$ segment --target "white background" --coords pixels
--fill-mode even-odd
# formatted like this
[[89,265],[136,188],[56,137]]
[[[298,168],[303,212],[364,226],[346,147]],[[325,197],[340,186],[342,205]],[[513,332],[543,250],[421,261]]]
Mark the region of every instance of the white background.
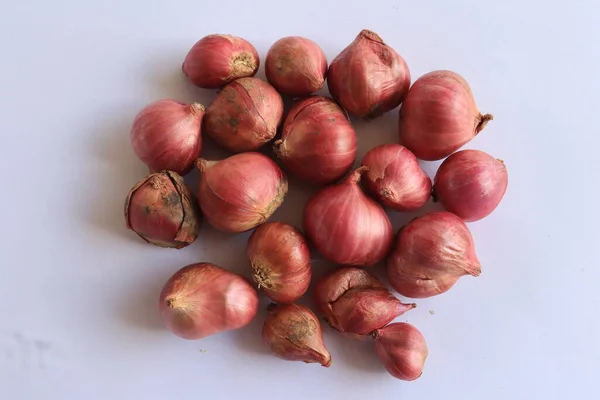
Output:
[[[2,173],[0,204],[0,399],[9,399],[261,399],[598,399],[597,375],[600,367],[598,196],[600,131],[598,124],[600,81],[598,1],[557,2],[525,0],[430,1],[213,1],[98,0],[4,1],[0,5],[0,169]],[[411,384],[391,379],[375,357],[371,342],[353,342],[325,329],[325,340],[335,360],[331,368],[282,361],[270,355],[260,341],[263,310],[248,328],[195,341],[180,340],[163,328],[156,312],[158,292],[171,273],[191,262],[210,261],[248,276],[244,245],[248,235],[224,236],[205,224],[199,240],[181,252],[151,247],[125,229],[121,207],[128,189],[147,172],[128,145],[131,119],[147,102],[166,97],[209,104],[215,92],[191,88],[179,70],[187,50],[202,36],[216,32],[237,34],[254,43],[263,58],[270,44],[286,35],[304,35],[317,41],[331,59],[365,27],[376,31],[407,60],[414,79],[433,69],[454,69],[470,82],[480,109],[497,117],[468,147],[482,149],[505,161],[509,171],[509,187],[501,206],[487,219],[470,224],[484,271],[479,278],[464,277],[449,293],[418,302],[418,308],[402,317],[422,330],[431,348],[424,375]],[[362,155],[375,144],[396,141],[397,109],[370,123],[356,122]],[[292,182],[289,197],[274,217],[297,225],[301,221],[302,205],[313,190]],[[315,255],[316,276],[332,267]],[[413,215],[391,214],[397,229]],[[432,177],[438,163],[423,163]],[[210,157],[222,157],[221,152],[204,152]],[[196,172],[188,180],[193,187],[198,178]]]

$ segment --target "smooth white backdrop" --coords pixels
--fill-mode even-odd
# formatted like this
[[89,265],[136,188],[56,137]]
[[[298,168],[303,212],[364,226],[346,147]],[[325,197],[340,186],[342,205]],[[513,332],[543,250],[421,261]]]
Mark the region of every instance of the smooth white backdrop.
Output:
[[[528,0],[480,1],[241,1],[71,0],[3,1],[0,6],[0,167],[2,174],[0,258],[0,398],[13,400],[116,399],[435,399],[571,399],[598,398],[597,374],[600,363],[598,303],[599,262],[598,199],[600,130],[596,118],[600,109],[598,1],[553,2]],[[447,294],[417,302],[419,308],[400,318],[416,325],[428,339],[430,354],[423,377],[411,384],[392,379],[377,361],[371,343],[346,340],[325,328],[325,340],[335,360],[331,368],[281,361],[268,354],[259,340],[264,311],[245,329],[196,341],[182,341],[163,329],[155,307],[162,284],[175,270],[191,262],[210,261],[248,276],[243,247],[248,235],[226,236],[205,225],[199,240],[184,251],[158,249],[142,242],[124,227],[122,204],[128,189],[147,172],[129,147],[129,126],[137,111],[148,102],[165,97],[208,104],[215,93],[188,86],[180,72],[181,61],[194,42],[210,32],[233,33],[253,42],[263,57],[271,43],[286,35],[304,35],[318,42],[331,60],[363,27],[376,31],[407,60],[414,79],[433,69],[454,69],[470,81],[480,109],[497,117],[468,147],[482,149],[505,161],[510,177],[506,198],[492,216],[470,225],[484,270],[480,278],[464,278]],[[361,157],[372,145],[396,141],[396,110],[370,123],[356,121]],[[289,197],[274,217],[299,225],[303,203],[313,190],[293,181]],[[317,277],[333,267],[316,256],[314,266]],[[397,229],[413,216],[390,213]],[[439,163],[422,163],[432,176]],[[220,151],[205,151],[207,157],[223,157]],[[195,186],[196,172],[187,180]]]

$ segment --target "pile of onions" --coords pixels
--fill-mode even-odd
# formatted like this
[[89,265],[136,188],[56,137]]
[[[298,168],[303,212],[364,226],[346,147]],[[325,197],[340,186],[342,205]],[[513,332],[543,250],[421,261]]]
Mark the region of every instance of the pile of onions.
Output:
[[342,268],[326,276],[319,281],[314,291],[314,300],[319,311],[324,317],[326,322],[334,329],[352,338],[361,339],[389,323],[394,319],[415,307],[415,304],[405,304],[390,293],[384,284],[364,270],[356,268]]
[[442,163],[435,177],[435,183],[434,198],[440,202],[446,210],[451,212],[466,221],[477,221],[489,215],[498,205],[502,199],[507,188],[508,176],[506,167],[502,161],[494,158],[485,152],[477,150],[464,150],[453,154]]
[[319,90],[323,87],[327,74],[327,59],[322,49],[312,40],[297,36],[290,36],[281,39],[274,43],[267,53],[265,68],[267,79],[279,92],[295,96],[306,96]]
[[465,275],[480,276],[481,266],[476,254],[472,236],[464,222],[457,216],[448,212],[436,212],[417,218],[401,229],[397,237],[395,246],[386,263],[388,279],[393,288],[402,295],[413,298],[424,298],[440,294],[450,289],[460,277]]
[[306,204],[303,217],[305,232],[316,248],[324,257],[339,264],[358,266],[372,266],[385,257],[389,252],[393,239],[393,232],[391,222],[382,207],[363,193],[359,185],[361,175],[367,171],[369,167],[361,167],[353,172],[340,183],[323,188],[313,197]]
[[265,222],[282,203],[288,188],[287,178],[283,172],[273,161],[263,154],[250,152],[235,155],[220,161],[210,161],[199,159],[197,165],[201,172],[201,177],[198,193],[198,199],[203,214],[208,222],[216,228],[224,232],[235,233],[247,231]]
[[254,46],[244,39],[232,35],[212,34],[201,39],[194,45],[187,55],[182,67],[183,72],[194,85],[204,88],[218,88],[236,79],[255,75],[259,67],[259,56]]
[[355,132],[344,111],[331,99],[321,96],[314,96],[297,101],[287,115],[283,128],[281,139],[275,142],[274,149],[286,169],[303,180],[315,184],[324,184],[339,180],[350,170],[355,159],[357,148],[357,140]]
[[175,273],[166,283],[160,295],[159,308],[165,324],[175,334],[186,339],[199,339],[219,332],[238,329],[248,325],[257,313],[258,297],[256,292],[249,282],[242,277],[209,263],[199,263],[186,266]]
[[271,85],[257,78],[241,78],[226,85],[208,108],[205,115],[203,129],[209,137],[222,147],[232,152],[240,152],[256,150],[274,138],[283,116],[283,101],[280,95]]
[[399,112],[399,129],[400,143],[407,147],[419,158],[425,160],[439,160],[449,155],[464,145],[480,132],[493,117],[491,114],[481,114],[477,107],[471,90],[467,82],[459,75],[450,71],[433,71],[419,78],[412,86]]
[[308,289],[311,278],[311,271],[310,252],[307,244],[302,234],[293,226],[280,222],[268,222],[261,225],[253,232],[248,241],[247,250],[247,256],[251,265],[253,278],[259,289],[263,289],[270,299],[279,303],[291,303],[299,299]]
[[374,148],[367,153],[363,159],[362,165],[370,168],[363,176],[363,184],[368,193],[385,206],[398,211],[409,211],[418,209],[428,201],[432,188],[431,180],[420,166],[416,157],[406,148],[397,144],[385,144]]
[[373,32],[368,30],[362,30],[351,44],[344,49],[332,62],[329,68],[327,80],[330,93],[346,110],[360,118],[374,118],[398,106],[406,97],[410,84],[410,73],[407,65],[403,58],[393,49],[384,43],[383,39]]
[[373,334],[376,352],[379,358],[389,373],[396,378],[402,380],[411,381],[419,378],[422,374],[425,362],[428,356],[428,350],[425,339],[419,330],[413,326],[407,323],[395,323],[389,325],[384,328],[376,330]]
[[130,190],[125,201],[124,215],[128,229],[132,230],[149,243],[162,247],[175,248],[179,249],[185,247],[194,242],[198,235],[200,228],[201,214],[194,195],[185,185],[183,178],[175,172],[169,171],[162,172],[153,174],[141,180]]
[[200,154],[202,143],[201,126],[205,111],[204,106],[197,103],[187,104],[168,99],[163,99],[150,104],[140,111],[135,118],[131,129],[130,138],[135,153],[148,167],[152,173],[164,170],[171,170],[183,176],[192,169],[195,161]]

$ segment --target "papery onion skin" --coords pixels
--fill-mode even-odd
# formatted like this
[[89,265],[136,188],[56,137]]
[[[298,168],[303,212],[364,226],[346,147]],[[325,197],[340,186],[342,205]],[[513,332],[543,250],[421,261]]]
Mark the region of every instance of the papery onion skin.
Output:
[[283,100],[277,91],[269,84],[257,78],[242,78],[228,84],[221,91],[207,109],[204,119],[204,132],[220,146],[235,153],[257,150],[275,137],[283,116]]
[[247,257],[251,264],[253,280],[267,295],[270,299],[278,303],[291,303],[299,299],[308,289],[311,279],[311,269],[310,250],[302,234],[294,227],[288,224],[280,222],[268,222],[257,227],[248,240],[247,251]]
[[396,239],[394,247],[386,262],[387,276],[392,287],[399,293],[410,298],[425,298],[443,293],[450,289],[460,277],[466,275],[479,276],[481,272],[481,266],[476,254],[472,236],[465,223],[457,216],[448,212],[435,212],[416,218],[400,230]]
[[138,182],[130,191],[126,197],[124,211],[127,228],[134,231],[147,242],[162,247],[181,249],[194,242],[199,233],[201,224],[201,214],[195,196],[185,185],[183,178],[175,172],[169,171],[165,171],[158,173],[152,174]]
[[464,150],[453,154],[441,164],[435,177],[435,183],[434,198],[441,203],[444,208],[468,222],[480,220],[492,213],[500,203],[506,191],[508,183],[507,169],[503,162],[482,151],[476,150]]
[[221,161],[208,161],[201,158],[197,163],[201,176],[198,193],[198,200],[204,216],[211,225],[224,232],[235,233],[248,231],[265,222],[282,203],[288,188],[287,178],[281,169],[271,160],[263,154],[251,152],[234,155]]
[[332,362],[332,358],[324,343],[320,322],[314,313],[306,307],[294,304],[284,304],[278,305],[272,304],[263,327],[262,333],[263,341],[277,357],[290,361],[302,361],[306,363],[318,363],[325,367],[329,367]]
[[409,149],[420,159],[431,161],[442,159],[457,150],[476,136],[494,116],[490,114],[481,114],[477,107],[470,87],[464,78],[454,72],[442,70],[428,73],[418,79],[411,87],[399,113],[399,131],[400,143]]
[[298,36],[291,36],[280,39],[272,45],[267,54],[265,65],[266,78],[279,92],[295,96],[304,96],[318,91],[323,87],[327,73],[327,59],[322,49],[313,40]]
[[390,220],[381,206],[364,194],[358,184],[361,176],[368,168],[362,167],[353,172],[340,183],[323,188],[306,203],[303,216],[305,232],[315,247],[325,258],[342,265],[363,266],[372,266],[384,258],[389,252],[393,239],[393,232]]
[[406,305],[390,293],[383,283],[363,269],[348,267],[333,272],[323,277],[317,284],[314,291],[314,300],[318,310],[324,317],[329,326],[353,339],[364,339],[375,330],[383,327],[399,316],[416,307],[414,303]]
[[194,85],[204,88],[212,89],[220,87],[239,78],[254,76],[258,70],[260,62],[258,53],[254,46],[247,41],[239,37],[223,34],[213,34],[204,37],[197,42],[188,53],[182,66],[183,72]]
[[384,365],[389,373],[396,378],[407,381],[412,381],[417,379],[422,375],[425,362],[428,356],[428,349],[425,339],[419,330],[413,326],[407,323],[393,323],[373,333],[376,352],[381,361]]
[[332,99],[322,96],[312,96],[297,101],[289,112],[284,123],[281,138],[275,142],[274,149],[285,168],[304,181],[319,185],[330,183],[339,180],[351,169],[356,157],[357,147],[357,139],[356,134],[344,111]]
[[200,339],[219,332],[237,329],[241,328],[249,324],[257,313],[258,299],[256,291],[248,281],[242,277],[210,263],[199,263],[186,266],[175,273],[166,283],[160,295],[159,304],[160,312],[166,326],[176,335],[189,340]]
[[151,173],[169,169],[183,176],[194,167],[194,162],[199,156],[202,146],[202,122],[205,112],[204,106],[198,103],[188,104],[169,99],[163,99],[150,104],[140,111],[134,120],[130,134],[131,143],[135,153],[148,167]]
[[397,144],[384,144],[371,149],[363,158],[362,165],[370,168],[363,176],[362,183],[369,194],[385,206],[398,211],[411,211],[422,207],[428,200],[431,194],[432,186],[431,180],[420,166],[416,157],[406,148]]
[[373,32],[368,30],[362,30],[352,43],[341,52],[330,64],[327,81],[330,92],[335,99],[349,112],[360,118],[374,118],[398,106],[405,98],[410,86],[410,71],[404,59],[393,49],[383,42],[383,39]]

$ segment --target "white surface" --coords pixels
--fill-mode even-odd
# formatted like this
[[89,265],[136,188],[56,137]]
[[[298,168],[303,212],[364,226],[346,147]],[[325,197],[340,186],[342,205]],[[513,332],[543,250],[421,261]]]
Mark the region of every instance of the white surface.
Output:
[[[0,296],[0,394],[1,400],[270,398],[277,399],[598,399],[597,375],[600,364],[598,304],[599,265],[598,198],[600,132],[596,120],[600,107],[598,3],[591,1],[554,2],[542,1],[315,1],[290,2],[210,1],[91,1],[4,1],[0,6],[0,166],[3,171]],[[267,353],[260,342],[262,311],[251,327],[193,342],[180,340],[162,328],[155,308],[161,286],[174,271],[190,262],[209,261],[248,275],[243,253],[246,235],[228,237],[205,225],[199,241],[183,251],[162,250],[143,243],[123,226],[122,204],[127,191],[146,172],[129,147],[128,130],[133,117],[147,102],[166,97],[209,103],[214,92],[190,88],[179,72],[186,51],[203,35],[219,31],[243,36],[255,44],[263,58],[270,44],[284,35],[305,35],[319,42],[331,60],[363,27],[375,30],[407,60],[414,79],[430,70],[446,68],[462,73],[471,84],[481,109],[497,117],[468,147],[479,148],[505,160],[510,178],[507,196],[492,217],[470,225],[484,269],[480,278],[463,278],[449,293],[419,302],[419,307],[402,318],[416,325],[428,339],[430,354],[423,377],[412,384],[393,380],[378,363],[370,343],[355,343],[324,330],[334,362],[330,369],[278,360]],[[396,140],[396,110],[371,123],[357,122],[361,156],[372,145]],[[296,184],[277,218],[299,224],[302,204],[309,194]],[[412,216],[392,214],[396,229]],[[329,267],[318,260],[314,265],[318,275]],[[432,175],[438,163],[425,163]]]

